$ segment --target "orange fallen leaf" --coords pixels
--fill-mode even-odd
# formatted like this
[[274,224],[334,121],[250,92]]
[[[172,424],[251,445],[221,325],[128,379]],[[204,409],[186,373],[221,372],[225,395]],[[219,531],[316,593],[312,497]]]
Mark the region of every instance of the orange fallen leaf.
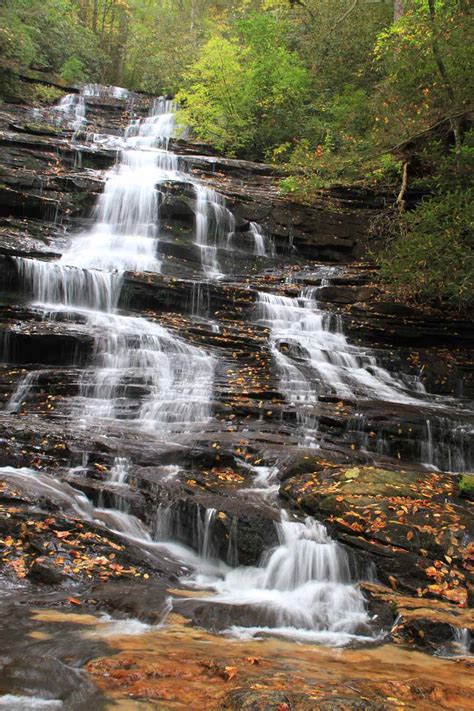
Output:
[[81,601],[76,598],[72,597],[66,597],[67,601],[71,604],[80,606],[81,605],[82,605]]
[[224,672],[225,670],[225,676],[227,681],[229,681],[234,678],[237,674],[238,672],[238,668],[233,666],[226,666]]

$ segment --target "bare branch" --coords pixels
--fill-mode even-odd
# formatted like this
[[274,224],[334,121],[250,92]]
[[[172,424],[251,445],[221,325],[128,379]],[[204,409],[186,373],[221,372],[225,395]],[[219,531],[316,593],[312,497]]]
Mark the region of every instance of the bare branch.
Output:
[[402,176],[402,183],[401,188],[396,200],[396,204],[400,212],[404,212],[405,208],[406,201],[405,199],[408,186],[408,172],[409,162],[405,161],[403,165]]
[[295,5],[302,7],[310,16],[314,21],[315,17],[313,13],[309,7],[301,0],[289,0],[289,3],[292,9],[296,6]]
[[329,32],[330,34],[335,31],[339,24],[340,24],[345,21],[348,16],[354,11],[357,6],[359,2],[359,0],[354,0],[352,4],[348,9],[335,23],[330,29]]

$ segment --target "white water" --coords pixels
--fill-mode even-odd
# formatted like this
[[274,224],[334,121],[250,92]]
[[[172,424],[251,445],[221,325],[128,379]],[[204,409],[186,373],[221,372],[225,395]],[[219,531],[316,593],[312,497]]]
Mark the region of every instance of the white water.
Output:
[[5,708],[9,711],[32,711],[39,708],[42,711],[53,711],[64,708],[63,700],[57,699],[45,699],[34,696],[28,696],[8,694],[0,696],[0,708]]
[[472,636],[468,628],[463,628],[453,627],[453,634],[455,649],[455,653],[461,656],[470,656],[471,644],[471,640]]
[[284,520],[278,525],[280,545],[268,552],[258,567],[238,567],[225,571],[221,568],[205,572],[199,571],[184,582],[214,591],[214,595],[203,598],[208,604],[235,606],[235,618],[239,620],[239,608],[244,608],[244,617],[251,622],[235,625],[228,631],[242,638],[270,634],[310,641],[319,641],[335,645],[345,644],[352,639],[366,639],[371,637],[369,622],[362,593],[353,583],[348,557],[343,548],[329,537],[324,527],[309,517],[303,523]]
[[[103,427],[120,420],[133,420],[136,426],[145,427],[159,435],[168,432],[187,432],[210,419],[214,368],[214,360],[202,349],[190,346],[157,323],[118,314],[117,307],[124,272],[130,270],[159,272],[160,264],[157,257],[159,226],[159,194],[156,185],[174,176],[176,157],[162,148],[173,134],[175,123],[174,107],[170,102],[158,100],[150,117],[131,125],[118,163],[109,173],[95,212],[96,221],[90,232],[74,237],[68,250],[55,262],[17,258],[18,270],[37,307],[50,316],[65,314],[73,318],[81,317],[95,336],[95,351],[92,363],[82,377],[79,395],[71,408],[84,425],[93,422]],[[15,409],[26,394],[24,381],[10,401],[10,409]]]
[[222,195],[204,185],[196,183],[194,187],[196,195],[196,243],[201,251],[201,261],[205,275],[214,278],[222,275],[220,269],[217,256],[217,248],[227,243],[227,238],[235,231],[235,220],[233,215],[226,205]]
[[130,459],[123,457],[116,457],[112,468],[110,472],[109,479],[110,482],[119,486],[125,486],[127,483],[128,475],[130,467]]
[[65,123],[71,128],[76,131],[81,129],[86,123],[86,107],[83,92],[75,94],[68,94],[61,98],[57,105],[51,109],[53,119],[57,124],[61,125]]
[[116,99],[125,100],[130,97],[130,91],[122,87],[103,85],[95,83],[87,83],[82,86],[81,91],[85,96],[98,97],[110,97]]
[[[331,315],[319,309],[316,300],[307,293],[295,298],[259,292],[257,317],[261,323],[269,328],[272,352],[281,369],[281,377],[284,391],[290,403],[312,404],[317,401],[318,395],[332,395],[348,399],[373,399],[395,402],[411,403],[415,401],[406,382],[394,376],[377,364],[377,359],[366,350],[349,344],[343,333],[331,330]],[[414,385],[418,392],[425,392],[420,382]],[[293,359],[285,354],[285,350],[294,353]]]
[[472,471],[474,462],[474,431],[471,423],[454,420],[447,417],[432,415],[431,419],[427,419],[425,425],[425,435],[420,444],[420,460],[428,468],[451,472],[467,472]]
[[275,256],[274,247],[273,243],[266,237],[260,225],[254,222],[250,222],[250,233],[252,234],[254,241],[254,254],[260,256]]

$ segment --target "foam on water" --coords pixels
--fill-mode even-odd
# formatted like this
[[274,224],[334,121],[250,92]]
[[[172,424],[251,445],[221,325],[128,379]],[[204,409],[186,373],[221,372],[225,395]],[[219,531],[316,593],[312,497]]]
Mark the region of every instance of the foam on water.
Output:
[[325,527],[308,517],[304,523],[284,520],[278,525],[280,545],[267,553],[259,566],[233,568],[219,575],[199,570],[186,582],[200,588],[204,587],[214,591],[214,595],[203,598],[208,604],[236,607],[236,619],[240,616],[239,609],[244,608],[244,616],[255,624],[237,624],[232,628],[233,633],[245,636],[260,636],[266,633],[278,634],[298,639],[326,641],[337,644],[345,644],[352,639],[371,638],[370,619],[366,611],[363,595],[354,584],[356,579],[352,571],[348,555],[343,548],[329,537]]
[[[187,432],[210,419],[215,360],[202,349],[191,346],[160,325],[141,318],[121,316],[116,312],[125,271],[160,271],[160,263],[157,257],[159,232],[159,184],[168,179],[177,179],[177,157],[165,149],[176,125],[175,108],[172,102],[160,99],[155,102],[151,116],[144,120],[136,121],[129,127],[118,163],[108,174],[104,190],[95,209],[95,224],[89,232],[76,235],[65,253],[55,262],[18,258],[16,262],[19,274],[37,306],[51,318],[67,315],[82,318],[95,336],[94,360],[81,377],[79,396],[72,404],[72,410],[83,424],[93,422],[105,427],[113,422],[129,420],[158,434],[169,432]],[[10,411],[15,411],[26,393],[25,379],[10,401]]]
[[63,700],[57,699],[45,699],[35,696],[26,696],[8,694],[0,696],[0,708],[4,708],[10,711],[33,711],[38,708],[42,711],[53,711],[64,708]]

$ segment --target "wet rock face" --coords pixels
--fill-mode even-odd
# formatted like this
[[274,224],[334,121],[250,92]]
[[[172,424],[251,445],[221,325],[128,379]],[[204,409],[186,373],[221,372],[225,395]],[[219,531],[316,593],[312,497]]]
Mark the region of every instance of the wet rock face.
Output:
[[456,603],[467,605],[474,581],[468,560],[470,555],[469,541],[472,534],[472,510],[462,502],[457,491],[456,480],[453,476],[412,471],[395,471],[366,467],[341,468],[337,466],[325,469],[320,466],[319,470],[289,477],[282,486],[281,493],[304,511],[321,518],[336,531],[338,539],[360,550],[369,552],[376,566],[379,578],[396,589],[405,590],[420,596],[438,596]]
[[[367,223],[382,204],[380,195],[340,188],[323,192],[315,205],[298,205],[284,198],[277,187],[282,176],[272,166],[222,158],[203,145],[176,140],[170,144],[188,170],[188,179],[155,185],[159,216],[156,271],[127,269],[122,278],[116,313],[166,328],[187,350],[180,367],[186,368],[197,348],[213,356],[215,367],[209,419],[191,431],[168,431],[163,423],[151,430],[140,425],[138,414],[150,384],[134,376],[130,358],[116,395],[123,409],[108,432],[89,424],[84,412],[98,366],[113,363],[117,352],[100,352],[103,325],[82,313],[48,313],[34,303],[34,285],[22,278],[19,259],[54,261],[66,250],[72,233],[85,235],[94,220],[91,210],[104,187],[104,171],[115,163],[116,151],[87,141],[87,130],[119,136],[131,117],[128,103],[99,95],[86,100],[89,126],[72,140],[72,130],[31,123],[27,110],[2,106],[0,113],[0,291],[0,403],[0,464],[51,476],[90,500],[89,517],[80,516],[62,501],[17,490],[6,475],[2,480],[0,529],[5,547],[0,569],[12,580],[19,578],[33,597],[36,591],[57,592],[62,605],[85,606],[158,624],[168,611],[169,588],[189,573],[158,546],[169,539],[208,561],[217,558],[229,565],[257,566],[279,543],[277,527],[282,505],[301,522],[308,514],[325,523],[349,557],[355,580],[375,566],[379,580],[388,586],[381,591],[364,590],[374,616],[373,629],[391,629],[398,608],[400,617],[392,639],[433,650],[452,643],[452,630],[469,627],[452,612],[468,604],[471,582],[469,566],[470,487],[459,489],[456,476],[433,471],[435,467],[460,470],[473,454],[466,442],[473,415],[463,409],[473,388],[474,367],[467,346],[474,337],[473,323],[401,305],[385,294],[372,264],[355,260],[367,252]],[[351,395],[343,398],[309,363],[312,348],[295,342],[290,333],[272,340],[272,327],[259,311],[259,292],[304,301],[310,291],[331,323],[331,333],[345,334],[351,343],[342,360],[356,352],[360,368],[372,373],[379,367],[424,384],[432,393],[461,399],[446,405],[444,420],[434,406]],[[223,274],[215,279],[203,274],[203,247],[196,240],[196,214],[199,210],[198,179],[223,194],[234,217],[232,231],[215,251]],[[251,605],[215,605],[184,595],[172,608],[198,626],[221,631],[235,624],[251,625],[256,615]],[[260,691],[243,687],[227,695],[227,708],[315,708],[313,700],[294,691]],[[316,395],[310,406],[289,392],[283,376],[294,368],[306,376]],[[317,708],[360,708],[360,699],[326,688]],[[414,613],[405,600],[393,599],[402,592],[421,600],[442,599],[450,609]],[[130,353],[153,342],[149,332],[140,344],[137,322],[128,337]],[[134,107],[145,114],[149,100],[143,96]],[[327,263],[340,265],[327,284]],[[166,375],[166,365],[153,363],[154,374]],[[149,536],[145,545],[136,545],[137,532]],[[452,424],[459,415],[462,425],[453,436]],[[216,232],[215,216],[209,218],[209,234]],[[260,617],[272,626],[276,620],[266,613]],[[365,350],[377,361],[367,365]],[[131,464],[120,472],[120,459]]]
[[12,580],[17,578],[41,589],[62,588],[69,594],[79,594],[91,584],[112,579],[131,580],[155,577],[158,571],[166,580],[173,580],[176,570],[171,566],[166,574],[164,560],[161,567],[147,563],[140,554],[131,547],[124,546],[122,541],[115,535],[95,522],[78,520],[76,512],[65,509],[63,501],[52,498],[47,492],[40,495],[19,490],[18,486],[9,482],[5,473],[0,476],[0,535],[2,539],[2,552],[1,567],[3,575]]
[[166,530],[162,534],[169,540],[177,540],[192,548],[199,549],[200,537],[200,529],[204,529],[206,514],[209,510],[214,511],[207,534],[208,538],[208,549],[205,554],[211,557],[217,557],[231,565],[257,565],[264,553],[276,545],[278,541],[275,523],[278,519],[276,512],[270,508],[266,509],[262,506],[209,494],[203,495],[195,494],[192,498],[186,497],[178,498],[173,494],[168,508],[160,509],[156,522],[158,529],[160,525],[160,516],[167,519]]
[[[130,118],[130,110],[126,102],[105,97],[86,97],[87,130],[78,132],[76,144],[71,142],[71,131],[64,127],[48,126],[47,121],[58,118],[45,113],[42,124],[35,124],[24,108],[4,107],[0,123],[0,145],[3,151],[0,166],[0,215],[52,220],[63,220],[86,215],[93,205],[103,186],[100,171],[111,166],[115,160],[115,150],[92,146],[86,142],[87,133],[121,134]],[[295,249],[306,258],[339,261],[362,254],[365,250],[368,219],[381,205],[380,198],[371,194],[341,189],[330,191],[311,207],[292,203],[279,197],[278,183],[282,176],[273,167],[257,163],[205,156],[208,147],[176,141],[169,146],[180,155],[192,177],[203,180],[226,196],[240,229],[254,221],[259,222],[273,239],[279,252],[288,254]],[[162,212],[164,219],[192,220],[195,205],[192,186],[164,186],[162,197]],[[134,112],[146,112],[150,101],[145,99],[134,104]],[[195,155],[196,151],[202,151],[204,155]]]
[[409,645],[444,656],[461,656],[471,654],[473,646],[474,616],[472,609],[464,609],[444,601],[432,599],[408,597],[390,588],[375,583],[362,583],[362,588],[368,602],[370,613],[380,621],[382,628],[387,631],[390,639],[397,645]]

